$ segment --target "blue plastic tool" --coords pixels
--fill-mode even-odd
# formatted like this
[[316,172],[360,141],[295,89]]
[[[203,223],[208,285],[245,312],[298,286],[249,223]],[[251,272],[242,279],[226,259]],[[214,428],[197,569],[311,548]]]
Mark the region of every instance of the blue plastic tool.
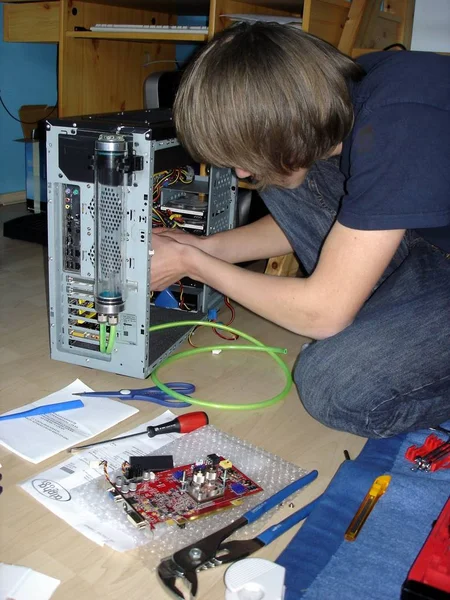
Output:
[[161,291],[154,302],[155,306],[166,308],[170,308],[175,309],[179,308],[179,303],[174,296],[170,290],[167,287],[165,290]]
[[242,517],[248,523],[252,523],[270,510],[278,505],[288,497],[307,485],[316,479],[318,475],[317,471],[313,470],[287,486],[258,505],[245,513]]
[[65,401],[67,402],[56,403],[39,406],[35,408],[15,413],[3,415],[0,416],[0,421],[4,421],[9,420],[34,416],[45,414],[60,412],[84,407],[84,403],[80,400]]
[[257,539],[263,546],[268,544],[277,538],[292,527],[308,517],[312,511],[319,503],[321,496],[320,496],[297,511],[290,516],[278,523],[270,527],[257,536]]
[[[114,391],[88,392],[73,394],[82,397],[104,397],[117,398],[121,400],[131,400],[152,402],[162,406],[174,408],[183,408],[191,406],[190,403],[177,400],[161,390],[157,387],[149,387],[151,388],[133,389],[123,389]],[[187,395],[191,394],[196,390],[193,384],[182,382],[170,382],[165,385],[171,389],[182,394]]]

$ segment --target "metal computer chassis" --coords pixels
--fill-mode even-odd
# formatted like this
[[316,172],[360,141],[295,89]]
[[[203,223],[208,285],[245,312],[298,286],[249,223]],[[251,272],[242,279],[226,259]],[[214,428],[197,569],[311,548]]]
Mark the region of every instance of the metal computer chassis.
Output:
[[[198,313],[151,306],[150,264],[152,245],[152,190],[154,173],[185,165],[195,165],[176,139],[170,110],[147,110],[105,115],[50,120],[47,125],[48,242],[51,357],[57,360],[143,379],[184,340],[191,328],[175,328],[151,336],[149,332],[150,325],[173,321],[205,318],[208,309],[220,307],[222,296],[207,286],[200,285],[199,309]],[[125,238],[127,295],[124,310],[120,313],[114,350],[110,355],[99,352],[98,325],[94,302],[94,288],[96,261],[95,233],[96,205],[93,160],[95,142],[101,134],[119,133],[127,139],[128,151]],[[237,189],[235,176],[231,170],[211,167],[208,175],[195,177],[194,185],[208,203],[203,234],[207,235],[233,228],[235,224]],[[111,257],[102,255],[102,260],[115,260],[116,248],[111,248]],[[114,228],[117,217],[112,210],[107,216]]]

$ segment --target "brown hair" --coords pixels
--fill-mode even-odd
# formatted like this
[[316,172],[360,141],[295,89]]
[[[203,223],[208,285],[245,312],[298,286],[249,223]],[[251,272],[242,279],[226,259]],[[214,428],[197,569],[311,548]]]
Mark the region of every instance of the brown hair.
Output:
[[353,111],[347,79],[361,79],[363,72],[361,67],[328,43],[293,26],[258,22],[253,24],[238,24],[223,31],[204,47],[184,73],[174,105],[174,116],[178,138],[195,160],[224,167],[239,167],[252,173],[258,181],[258,187],[282,182],[283,178],[299,168],[309,168],[315,160],[324,157],[348,135],[353,123]]

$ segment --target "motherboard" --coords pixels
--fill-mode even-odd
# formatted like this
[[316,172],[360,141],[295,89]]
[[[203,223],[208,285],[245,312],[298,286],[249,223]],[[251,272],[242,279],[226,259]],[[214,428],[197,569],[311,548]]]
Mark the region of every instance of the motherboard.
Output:
[[114,479],[107,477],[112,486],[108,491],[116,503],[121,503],[129,521],[137,528],[149,527],[153,530],[159,523],[174,524],[183,527],[190,521],[212,514],[220,510],[241,504],[245,497],[264,491],[261,487],[225,458],[216,454],[210,454],[204,460],[160,472],[144,471],[140,473],[133,469],[124,468],[121,474]]

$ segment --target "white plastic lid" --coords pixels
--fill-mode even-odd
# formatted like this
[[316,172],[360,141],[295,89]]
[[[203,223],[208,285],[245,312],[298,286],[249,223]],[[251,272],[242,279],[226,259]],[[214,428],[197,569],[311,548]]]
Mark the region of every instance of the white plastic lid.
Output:
[[226,588],[226,593],[225,600],[283,600],[285,591],[284,581],[285,575],[285,569],[271,561],[259,558],[249,558],[237,562],[230,566],[225,573],[224,580]]

